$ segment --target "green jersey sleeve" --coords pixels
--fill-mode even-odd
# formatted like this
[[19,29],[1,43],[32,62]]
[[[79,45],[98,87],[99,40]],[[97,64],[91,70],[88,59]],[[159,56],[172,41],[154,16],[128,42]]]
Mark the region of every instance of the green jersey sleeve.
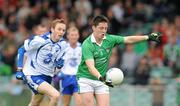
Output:
[[120,35],[115,35],[107,34],[108,37],[110,37],[112,43],[113,41],[114,45],[118,45],[124,43],[124,37]]

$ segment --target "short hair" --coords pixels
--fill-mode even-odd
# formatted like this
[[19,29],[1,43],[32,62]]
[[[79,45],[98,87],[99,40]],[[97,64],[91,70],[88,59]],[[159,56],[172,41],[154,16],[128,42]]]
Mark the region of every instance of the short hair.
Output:
[[72,31],[77,31],[79,34],[79,29],[78,31],[77,27],[73,26],[71,27],[69,27],[67,31],[67,34],[71,33],[69,32]]
[[59,23],[65,24],[65,20],[63,19],[57,19],[53,20],[51,24],[51,28],[55,28],[55,26]]
[[107,22],[109,25],[109,21],[107,17],[103,15],[99,15],[93,18],[93,26],[97,26],[99,23],[103,22]]

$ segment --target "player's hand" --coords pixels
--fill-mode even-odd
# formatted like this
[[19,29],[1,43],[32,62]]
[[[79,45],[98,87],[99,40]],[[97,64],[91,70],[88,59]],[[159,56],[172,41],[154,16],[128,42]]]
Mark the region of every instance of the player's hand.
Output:
[[16,79],[21,80],[23,80],[24,76],[24,72],[23,74],[22,69],[18,69],[16,73]]
[[150,41],[154,41],[158,43],[160,43],[160,37],[161,33],[152,33],[147,36],[149,37],[148,40]]
[[64,59],[61,58],[59,59],[55,62],[57,68],[60,69],[64,66]]
[[115,87],[111,84],[113,83],[109,81],[106,81],[106,77],[103,77],[101,76],[97,79],[100,81],[104,83],[105,84],[110,87]]

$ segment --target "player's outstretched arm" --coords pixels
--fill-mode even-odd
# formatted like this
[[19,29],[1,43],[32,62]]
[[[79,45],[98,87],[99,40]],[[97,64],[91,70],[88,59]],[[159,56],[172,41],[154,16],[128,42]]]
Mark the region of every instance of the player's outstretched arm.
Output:
[[25,46],[21,46],[18,50],[17,61],[17,66],[20,70],[20,67],[22,70],[23,65],[24,55],[26,51],[24,47]]
[[17,63],[17,68],[16,75],[16,79],[21,80],[23,80],[24,74],[22,71],[23,64],[24,56],[24,55],[26,51],[24,48],[24,46],[21,46],[18,50]]
[[154,41],[158,43],[160,42],[160,33],[151,33],[147,35],[136,35],[124,37],[124,41],[127,45],[128,44],[134,43],[147,40],[152,41]]

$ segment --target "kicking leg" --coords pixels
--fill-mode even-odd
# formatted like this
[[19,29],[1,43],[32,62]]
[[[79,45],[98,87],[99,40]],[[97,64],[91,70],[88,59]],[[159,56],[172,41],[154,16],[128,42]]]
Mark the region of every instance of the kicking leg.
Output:
[[44,94],[48,95],[50,98],[49,106],[56,106],[60,97],[60,93],[52,86],[48,83],[46,82],[44,82],[40,84],[38,88],[38,92]]

